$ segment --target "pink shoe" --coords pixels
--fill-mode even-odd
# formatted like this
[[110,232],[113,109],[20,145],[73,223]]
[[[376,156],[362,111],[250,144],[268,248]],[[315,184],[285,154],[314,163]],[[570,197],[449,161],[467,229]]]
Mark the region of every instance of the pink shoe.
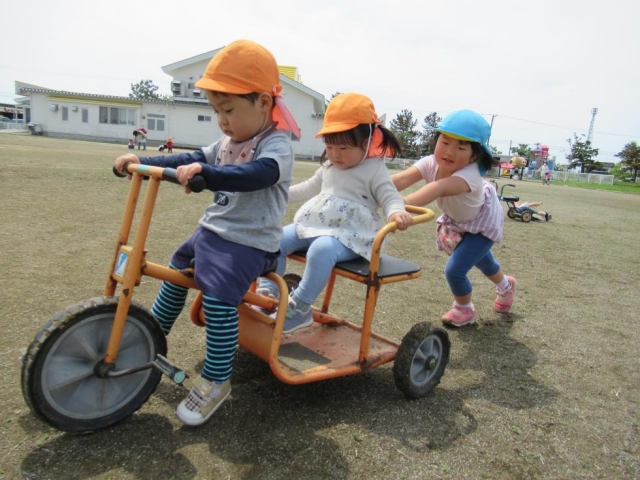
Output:
[[442,323],[456,327],[461,327],[466,325],[476,323],[476,312],[474,307],[460,307],[454,303],[451,309],[446,313],[442,315],[441,319]]
[[510,276],[506,276],[510,284],[509,288],[502,294],[498,292],[498,294],[494,303],[494,310],[499,313],[508,313],[514,301],[514,295],[516,290],[517,282],[514,278]]

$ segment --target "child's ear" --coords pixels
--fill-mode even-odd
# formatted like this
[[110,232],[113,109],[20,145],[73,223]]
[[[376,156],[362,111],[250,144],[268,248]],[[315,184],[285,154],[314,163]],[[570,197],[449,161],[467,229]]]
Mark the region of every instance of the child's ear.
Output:
[[259,97],[258,100],[260,107],[270,110],[273,105],[274,100],[272,96],[267,92],[262,92]]

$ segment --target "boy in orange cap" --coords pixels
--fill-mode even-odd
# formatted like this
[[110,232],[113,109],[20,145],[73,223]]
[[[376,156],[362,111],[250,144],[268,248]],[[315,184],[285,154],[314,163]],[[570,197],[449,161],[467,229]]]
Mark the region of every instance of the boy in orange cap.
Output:
[[[202,291],[207,343],[204,365],[200,376],[195,379],[190,393],[177,407],[177,415],[186,425],[198,425],[207,421],[229,395],[231,390],[230,380],[238,337],[238,319],[237,306],[255,278],[265,271],[277,256],[282,234],[281,222],[286,210],[288,190],[292,179],[294,157],[288,131],[299,137],[298,127],[282,101],[279,72],[274,56],[263,47],[251,41],[239,40],[225,47],[213,58],[196,86],[202,89],[215,112],[224,136],[214,143],[195,152],[148,158],[129,154],[116,159],[115,166],[120,172],[127,162],[166,167],[177,168],[177,177],[184,186],[197,173],[206,179],[206,188],[214,192],[214,202],[205,209],[195,233],[174,252],[169,267],[177,269],[187,268],[195,258],[195,282]],[[167,335],[184,306],[187,295],[187,288],[164,281],[151,310]]]
[[[300,285],[290,294],[283,334],[313,325],[312,305],[329,280],[333,268],[336,263],[362,257],[369,259],[375,235],[387,221],[396,222],[402,231],[412,223],[412,216],[405,211],[404,201],[392,182],[384,160],[385,156],[395,157],[401,150],[400,144],[393,133],[382,125],[369,98],[359,93],[348,93],[335,96],[326,110],[322,128],[316,137],[322,137],[326,146],[322,165],[310,179],[291,187],[289,201],[309,200],[296,212],[294,223],[285,227],[276,272],[282,276],[286,267],[286,255],[296,251],[306,251],[306,266]],[[278,291],[269,280],[262,278],[257,293],[277,298]],[[382,206],[384,218],[376,211]]]

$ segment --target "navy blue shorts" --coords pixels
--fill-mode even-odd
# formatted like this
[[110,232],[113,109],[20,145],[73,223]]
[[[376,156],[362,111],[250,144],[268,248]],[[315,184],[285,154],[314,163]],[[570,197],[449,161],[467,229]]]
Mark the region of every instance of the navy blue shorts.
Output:
[[249,288],[252,282],[266,270],[278,253],[272,253],[226,240],[211,231],[199,226],[189,239],[184,242],[174,253],[171,261],[172,265],[179,269],[190,267],[191,260],[195,258],[195,282],[204,294],[234,306],[239,305],[242,298]]

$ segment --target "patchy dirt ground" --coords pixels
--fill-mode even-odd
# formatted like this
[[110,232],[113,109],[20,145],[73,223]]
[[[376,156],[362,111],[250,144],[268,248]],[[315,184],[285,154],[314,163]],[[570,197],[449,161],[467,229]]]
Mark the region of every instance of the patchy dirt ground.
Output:
[[[640,342],[638,285],[640,278],[640,196],[518,181],[512,191],[524,200],[539,201],[554,215],[550,223],[505,221],[505,241],[494,250],[505,270],[520,281],[514,313],[504,316],[492,313],[493,288],[474,271],[474,301],[482,318],[477,326],[449,332],[452,344],[450,363],[440,386],[426,399],[408,401],[395,387],[390,364],[360,375],[303,386],[288,386],[276,380],[265,363],[242,351],[238,353],[231,399],[202,428],[184,428],[173,413],[186,391],[163,379],[156,393],[135,415],[114,428],[88,435],[65,434],[42,423],[30,412],[22,397],[20,382],[21,353],[54,312],[102,292],[128,183],[111,175],[111,163],[126,147],[13,135],[0,135],[0,243],[0,367],[0,400],[5,415],[0,425],[0,479],[291,479],[482,479],[640,479]],[[418,320],[436,321],[452,302],[442,272],[446,257],[434,250],[432,223],[393,236],[389,252],[423,265],[422,278],[383,287],[374,325],[375,332],[400,340]],[[165,264],[175,246],[192,231],[209,195],[183,195],[178,188],[163,187],[148,246],[150,259]],[[192,374],[200,370],[204,346],[204,334],[184,317],[169,337],[169,356]],[[355,321],[361,315],[364,291],[361,285],[341,280],[333,312]],[[136,300],[149,307],[159,285],[147,279],[136,292]],[[296,175],[300,179],[312,173],[314,165],[299,163]]]

